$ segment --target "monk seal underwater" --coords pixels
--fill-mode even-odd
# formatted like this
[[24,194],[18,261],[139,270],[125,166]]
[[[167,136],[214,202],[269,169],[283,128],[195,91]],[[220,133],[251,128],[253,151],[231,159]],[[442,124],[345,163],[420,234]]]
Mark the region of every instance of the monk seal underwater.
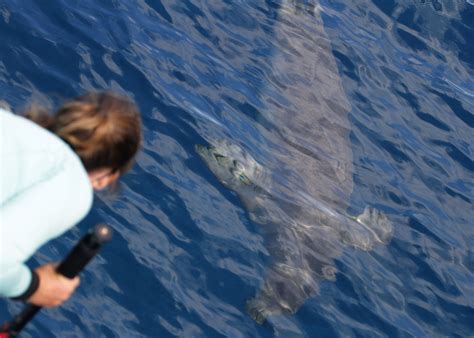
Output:
[[225,186],[236,192],[249,213],[251,219],[262,226],[268,249],[272,256],[273,264],[267,273],[263,287],[255,297],[246,304],[249,314],[259,323],[263,323],[269,315],[289,313],[295,313],[306,299],[316,294],[318,290],[318,281],[326,279],[335,279],[334,258],[340,254],[344,244],[349,244],[364,250],[370,250],[377,244],[387,244],[393,234],[393,226],[382,212],[368,206],[359,217],[346,216],[324,204],[310,200],[305,202],[300,199],[293,201],[286,197],[279,196],[273,192],[271,175],[247,152],[240,147],[227,141],[221,141],[209,146],[196,145],[196,151],[214,174]]
[[[276,15],[271,30],[252,30],[252,37],[257,44],[261,41],[271,41],[271,48],[265,58],[255,60],[253,66],[261,70],[265,80],[258,90],[262,105],[254,115],[252,139],[249,143],[249,150],[259,148],[261,166],[244,148],[227,141],[212,142],[211,146],[196,146],[196,151],[211,170],[224,185],[237,193],[253,221],[260,225],[272,262],[266,273],[262,287],[255,297],[247,302],[247,309],[253,319],[262,324],[269,315],[293,313],[309,298],[317,294],[319,281],[336,278],[334,259],[342,253],[345,243],[369,251],[377,244],[388,243],[394,230],[386,216],[377,210],[369,207],[357,218],[346,215],[353,187],[353,168],[350,135],[351,127],[348,116],[351,107],[343,88],[329,38],[326,33],[320,13],[322,9],[317,2],[310,0],[287,0],[275,6]],[[252,61],[245,59],[241,63]],[[206,137],[210,141],[216,138]]]

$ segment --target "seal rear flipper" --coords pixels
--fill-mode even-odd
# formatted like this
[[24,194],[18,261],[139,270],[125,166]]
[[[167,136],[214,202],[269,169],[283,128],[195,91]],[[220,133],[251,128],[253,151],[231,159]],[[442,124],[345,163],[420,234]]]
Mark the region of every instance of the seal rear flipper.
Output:
[[317,281],[311,276],[309,272],[303,269],[292,268],[287,266],[274,266],[269,272],[262,288],[255,297],[247,301],[246,306],[247,311],[251,317],[259,324],[263,324],[269,316],[274,315],[294,314],[305,301],[307,299],[317,294],[319,289]]
[[246,309],[248,313],[253,320],[259,324],[263,324],[267,319],[270,315],[290,314],[291,312],[281,308],[279,304],[262,293],[253,298],[249,299],[246,303]]

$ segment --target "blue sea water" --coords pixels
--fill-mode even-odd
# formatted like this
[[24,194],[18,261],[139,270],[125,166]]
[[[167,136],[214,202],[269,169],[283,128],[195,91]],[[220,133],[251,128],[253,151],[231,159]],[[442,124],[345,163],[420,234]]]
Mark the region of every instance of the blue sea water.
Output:
[[[0,2],[0,79],[1,97],[19,111],[31,98],[57,106],[65,99],[91,89],[109,89],[128,92],[141,108],[144,130],[143,148],[133,169],[123,178],[119,192],[97,194],[92,214],[71,231],[46,245],[31,259],[31,266],[58,259],[96,222],[106,222],[115,229],[115,237],[82,275],[81,287],[67,304],[57,309],[42,311],[24,332],[24,337],[453,337],[474,337],[474,7],[471,1],[451,0],[415,0],[299,1],[181,1],[149,0],[19,1],[7,0]],[[244,147],[259,161],[275,151],[271,142],[262,142],[270,101],[291,105],[292,98],[281,94],[299,78],[281,84],[275,75],[278,71],[277,53],[299,53],[292,46],[309,44],[315,10],[321,17],[349,106],[350,141],[353,187],[348,208],[355,212],[369,203],[384,211],[394,223],[395,233],[390,243],[368,252],[348,248],[336,260],[336,280],[321,282],[319,294],[307,300],[294,316],[276,316],[264,325],[257,325],[245,312],[245,302],[260,288],[266,268],[271,263],[259,225],[251,221],[239,198],[216,179],[195,152],[193,145],[224,137]],[[0,318],[7,319],[21,308],[19,304],[5,300],[0,303]],[[291,25],[295,17],[303,17],[308,29]],[[273,121],[277,128],[285,128],[285,121]]]

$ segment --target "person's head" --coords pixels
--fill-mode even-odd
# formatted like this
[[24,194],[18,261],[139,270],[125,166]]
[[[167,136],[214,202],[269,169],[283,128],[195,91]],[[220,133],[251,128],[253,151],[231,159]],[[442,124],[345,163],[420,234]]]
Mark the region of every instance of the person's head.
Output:
[[94,189],[99,190],[104,188],[117,180],[120,175],[124,173],[131,167],[134,158],[139,148],[141,140],[141,125],[139,113],[136,106],[131,100],[124,96],[109,92],[89,92],[66,103],[52,116],[47,116],[31,113],[26,116],[50,130],[69,144],[79,157],[88,173]]

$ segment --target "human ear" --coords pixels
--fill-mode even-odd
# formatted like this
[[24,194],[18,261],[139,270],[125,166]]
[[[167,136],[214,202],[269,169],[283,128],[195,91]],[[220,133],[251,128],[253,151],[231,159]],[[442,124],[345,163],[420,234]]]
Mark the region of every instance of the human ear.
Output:
[[92,186],[94,190],[99,191],[97,190],[102,190],[114,182],[119,178],[120,174],[118,171],[113,171],[112,173],[110,169],[98,169],[100,170],[95,170],[91,172],[89,172],[89,178]]

